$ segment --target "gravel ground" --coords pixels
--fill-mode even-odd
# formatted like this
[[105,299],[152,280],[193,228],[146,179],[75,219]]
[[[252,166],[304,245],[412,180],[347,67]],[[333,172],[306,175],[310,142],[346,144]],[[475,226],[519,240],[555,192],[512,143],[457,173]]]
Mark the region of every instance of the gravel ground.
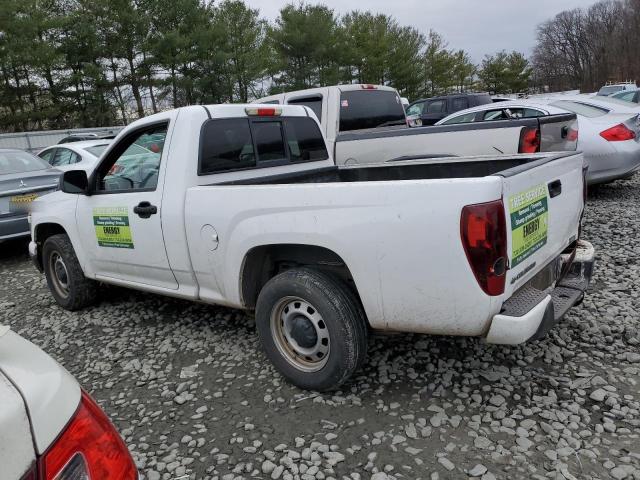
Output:
[[361,373],[339,392],[325,395],[301,391],[282,381],[258,349],[253,319],[240,312],[105,287],[100,305],[74,314],[56,307],[43,278],[27,261],[24,242],[4,243],[0,248],[0,320],[56,357],[104,407],[125,438],[142,473],[149,480],[184,478],[211,479],[430,479],[467,478],[640,479],[640,380],[639,287],[640,179],[604,186],[590,197],[584,236],[597,246],[598,264],[590,293],[545,340],[518,347],[489,346],[476,339],[403,335],[372,337],[369,360]]

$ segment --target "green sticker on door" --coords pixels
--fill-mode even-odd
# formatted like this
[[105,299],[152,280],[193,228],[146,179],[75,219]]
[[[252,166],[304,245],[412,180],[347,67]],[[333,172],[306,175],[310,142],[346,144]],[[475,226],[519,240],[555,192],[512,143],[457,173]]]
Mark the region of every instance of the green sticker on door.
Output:
[[102,247],[125,248],[134,249],[129,222],[127,207],[103,207],[93,209],[93,219],[98,245]]
[[516,266],[541,248],[547,243],[548,221],[548,205],[547,190],[545,184],[540,184],[528,190],[509,197],[509,206],[512,234],[512,245],[511,268]]

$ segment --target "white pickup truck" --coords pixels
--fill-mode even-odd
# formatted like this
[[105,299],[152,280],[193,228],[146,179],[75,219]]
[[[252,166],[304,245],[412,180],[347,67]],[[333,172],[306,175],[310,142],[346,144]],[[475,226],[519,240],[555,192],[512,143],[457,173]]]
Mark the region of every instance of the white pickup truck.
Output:
[[[322,390],[336,388],[365,360],[369,329],[483,337],[489,342],[515,344],[540,337],[581,298],[591,276],[593,248],[578,238],[584,202],[583,157],[578,153],[470,157],[348,167],[336,167],[326,147],[316,119],[307,107],[262,105],[189,106],[135,121],[118,135],[88,179],[85,171],[65,171],[59,191],[35,201],[30,219],[32,240],[28,249],[38,268],[43,270],[57,304],[72,311],[94,302],[101,282],[187,299],[255,311],[257,331],[266,355],[284,376],[299,387]],[[148,156],[140,156],[132,146],[153,142],[157,146]]]
[[[257,103],[303,105],[312,109],[320,121],[329,148],[337,165],[351,165],[402,160],[415,158],[475,155],[485,155],[565,151],[575,151],[577,146],[577,117],[571,113],[546,116],[511,119],[498,119],[483,122],[409,128],[400,96],[395,89],[386,86],[351,84],[316,88],[289,92],[258,99]],[[428,108],[445,108],[447,102],[443,100],[438,102],[430,102]]]

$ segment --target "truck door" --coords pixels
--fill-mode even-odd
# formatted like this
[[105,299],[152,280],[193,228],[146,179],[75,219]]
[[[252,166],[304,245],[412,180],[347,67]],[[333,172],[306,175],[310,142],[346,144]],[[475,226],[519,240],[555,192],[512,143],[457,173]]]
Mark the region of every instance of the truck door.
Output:
[[178,285],[169,263],[165,248],[161,223],[162,180],[164,176],[167,147],[168,120],[149,124],[132,131],[111,148],[90,179],[90,195],[79,197],[76,220],[90,260],[98,278],[114,279],[165,288],[177,289]]

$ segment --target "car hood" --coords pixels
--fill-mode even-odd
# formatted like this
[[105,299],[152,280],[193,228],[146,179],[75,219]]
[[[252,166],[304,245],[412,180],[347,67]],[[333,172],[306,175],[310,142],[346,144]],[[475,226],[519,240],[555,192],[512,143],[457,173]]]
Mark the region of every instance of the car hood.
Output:
[[7,174],[0,175],[0,195],[7,192],[12,192],[12,194],[23,192],[26,193],[33,191],[57,188],[59,182],[59,178],[62,172],[56,169],[49,169],[27,172]]
[[79,384],[64,368],[43,351],[30,342],[11,331],[5,326],[0,325],[0,373],[11,382],[24,401],[31,423],[35,446],[38,454],[42,454],[55,439],[74,414],[79,404],[81,395]]

